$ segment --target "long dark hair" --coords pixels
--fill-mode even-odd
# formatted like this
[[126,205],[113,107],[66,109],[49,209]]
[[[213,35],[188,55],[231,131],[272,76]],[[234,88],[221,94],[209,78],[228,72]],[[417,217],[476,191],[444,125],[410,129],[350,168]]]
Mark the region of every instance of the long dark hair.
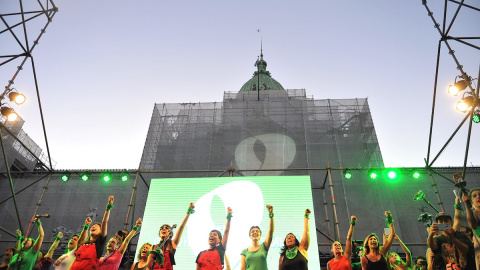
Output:
[[290,234],[294,236],[295,238],[295,246],[297,246],[298,247],[300,243],[299,242],[296,236],[292,233],[288,233],[284,240],[284,245],[281,250],[280,254],[281,256],[285,256],[286,252],[288,249],[286,242],[286,239]]

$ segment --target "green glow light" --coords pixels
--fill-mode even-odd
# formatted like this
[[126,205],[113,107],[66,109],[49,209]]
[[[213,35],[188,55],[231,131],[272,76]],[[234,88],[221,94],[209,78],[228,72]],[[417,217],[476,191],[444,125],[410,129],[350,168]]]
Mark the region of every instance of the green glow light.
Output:
[[389,175],[387,176],[391,179],[395,179],[397,177],[397,173],[393,170],[390,170],[387,175]]
[[81,180],[85,182],[89,180],[89,175],[87,174],[82,174],[81,176]]
[[419,179],[421,175],[420,174],[419,172],[414,172],[412,176],[416,179]]
[[105,182],[109,182],[112,178],[112,176],[111,175],[107,173],[108,174],[104,174],[102,178]]
[[377,172],[373,171],[370,171],[369,173],[369,177],[373,180],[375,180],[378,176]]
[[352,174],[352,173],[348,171],[347,170],[344,174],[345,179],[351,179],[353,175]]
[[69,180],[70,176],[66,174],[64,175],[62,175],[61,179],[63,182],[67,182]]
[[472,121],[475,123],[479,123],[480,121],[480,114],[474,114],[472,118]]
[[125,182],[128,181],[129,177],[129,175],[125,173],[126,174],[122,174],[121,177],[121,181]]

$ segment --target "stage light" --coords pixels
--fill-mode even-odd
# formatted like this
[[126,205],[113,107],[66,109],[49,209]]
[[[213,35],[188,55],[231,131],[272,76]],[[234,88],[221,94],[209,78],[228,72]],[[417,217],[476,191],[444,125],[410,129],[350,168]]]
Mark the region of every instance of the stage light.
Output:
[[412,178],[419,179],[421,175],[418,171],[414,171],[412,175],[414,177]]
[[70,177],[70,174],[63,174],[61,177],[61,179],[64,183],[65,182],[69,181]]
[[460,111],[465,113],[474,103],[474,97],[472,96],[469,96],[465,97],[460,101],[457,102],[456,109]]
[[459,92],[464,90],[468,85],[468,84],[465,80],[461,80],[457,82],[456,82],[452,85],[450,85],[448,89],[448,93],[456,97]]
[[127,173],[125,173],[121,175],[121,181],[124,182],[128,181],[129,178],[129,174]]
[[387,174],[389,178],[393,180],[394,179],[398,176],[397,175],[396,171],[391,169],[391,170],[388,171]]
[[374,170],[370,170],[368,173],[368,176],[373,180],[374,180],[378,177],[378,173]]
[[84,174],[81,174],[80,179],[85,182],[87,182],[90,178],[90,174],[86,173],[82,173]]
[[18,105],[19,105],[23,104],[26,100],[25,94],[24,96],[23,94],[16,92],[10,92],[9,96],[10,100],[14,102]]
[[112,175],[109,173],[104,173],[102,177],[103,181],[108,182],[112,179]]
[[474,113],[472,117],[472,121],[475,123],[479,123],[480,121],[480,109],[477,109]]
[[4,107],[0,109],[0,113],[7,118],[8,121],[14,121],[18,118],[18,114],[11,108],[7,107]]

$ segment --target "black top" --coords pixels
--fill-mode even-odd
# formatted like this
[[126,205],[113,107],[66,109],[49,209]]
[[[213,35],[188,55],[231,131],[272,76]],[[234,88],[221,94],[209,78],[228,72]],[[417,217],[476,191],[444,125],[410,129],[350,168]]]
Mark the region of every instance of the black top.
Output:
[[368,260],[367,266],[367,270],[386,270],[388,269],[387,264],[387,262],[385,258],[381,254],[381,258],[378,261],[374,262],[370,261],[367,256],[364,257]]
[[134,264],[134,270],[142,270],[146,269],[147,265],[146,263],[143,268],[138,268],[138,262]]
[[282,269],[287,270],[308,270],[308,261],[300,251],[298,251],[296,256],[292,259],[288,259],[286,256],[282,256],[284,257],[282,263]]

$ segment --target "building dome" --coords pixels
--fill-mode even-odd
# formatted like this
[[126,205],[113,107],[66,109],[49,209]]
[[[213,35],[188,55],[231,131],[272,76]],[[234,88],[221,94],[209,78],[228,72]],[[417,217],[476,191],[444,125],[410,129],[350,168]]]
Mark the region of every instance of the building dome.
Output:
[[252,78],[243,85],[239,92],[250,91],[258,91],[258,85],[260,85],[260,90],[284,90],[283,86],[279,82],[272,78],[270,72],[266,70],[267,62],[263,58],[263,52],[260,57],[257,61],[255,65],[257,67],[257,71],[255,71]]

